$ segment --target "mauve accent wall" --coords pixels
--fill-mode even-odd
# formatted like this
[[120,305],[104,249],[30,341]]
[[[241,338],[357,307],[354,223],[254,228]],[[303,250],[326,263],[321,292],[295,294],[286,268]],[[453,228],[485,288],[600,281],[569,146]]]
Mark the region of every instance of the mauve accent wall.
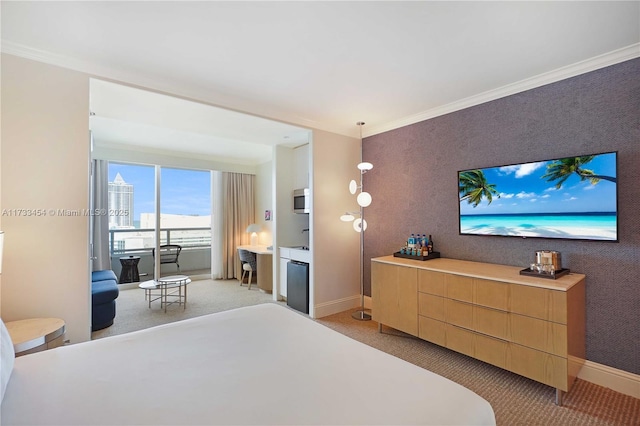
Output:
[[[365,210],[369,228],[365,234],[365,294],[370,295],[370,259],[397,251],[411,232],[432,234],[436,249],[444,257],[525,267],[534,260],[534,251],[542,249],[561,251],[563,267],[586,274],[587,360],[640,375],[640,58],[616,65],[367,138],[363,142],[363,159],[374,164],[374,169],[364,175],[364,187],[373,195],[373,203]],[[457,170],[496,166],[607,151],[618,151],[619,243],[459,235]]]

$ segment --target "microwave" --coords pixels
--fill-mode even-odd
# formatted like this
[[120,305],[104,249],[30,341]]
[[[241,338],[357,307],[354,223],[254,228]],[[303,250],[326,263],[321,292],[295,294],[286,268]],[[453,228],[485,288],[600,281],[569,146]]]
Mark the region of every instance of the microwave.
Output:
[[310,213],[310,193],[309,188],[304,188],[302,189],[297,189],[293,191],[293,209],[294,213],[299,213],[303,214],[306,213]]

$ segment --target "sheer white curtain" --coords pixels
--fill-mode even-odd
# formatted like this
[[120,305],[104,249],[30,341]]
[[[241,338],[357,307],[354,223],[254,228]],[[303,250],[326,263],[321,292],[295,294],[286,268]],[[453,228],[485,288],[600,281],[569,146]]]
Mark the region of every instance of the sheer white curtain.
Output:
[[223,189],[222,172],[218,171],[211,171],[212,202],[211,245],[211,267],[212,279],[224,279],[223,266],[223,214]]
[[[93,271],[111,269],[111,263],[109,245],[109,216],[105,214],[103,215],[92,215],[90,220],[93,220],[93,266]],[[93,169],[92,207],[94,210],[99,209],[106,212],[109,212],[108,199],[108,161],[104,160],[93,160]]]

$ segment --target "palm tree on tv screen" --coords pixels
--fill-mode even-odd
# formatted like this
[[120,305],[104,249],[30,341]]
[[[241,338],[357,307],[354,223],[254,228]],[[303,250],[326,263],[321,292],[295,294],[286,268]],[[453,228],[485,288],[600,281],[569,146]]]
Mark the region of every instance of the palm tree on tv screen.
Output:
[[592,161],[595,157],[595,155],[586,156],[572,157],[556,160],[547,166],[547,172],[540,178],[546,178],[548,182],[559,181],[555,184],[556,189],[560,189],[565,181],[575,172],[580,177],[580,181],[589,180],[592,185],[597,184],[600,180],[604,180],[612,182],[617,182],[615,177],[599,175],[595,174],[593,170],[585,169],[582,166]]
[[461,172],[459,176],[459,186],[460,202],[466,200],[468,204],[473,204],[474,209],[485,197],[490,205],[495,194],[499,199],[500,197],[498,192],[495,188],[496,184],[489,184],[486,180],[484,173],[480,170],[471,170],[469,171]]

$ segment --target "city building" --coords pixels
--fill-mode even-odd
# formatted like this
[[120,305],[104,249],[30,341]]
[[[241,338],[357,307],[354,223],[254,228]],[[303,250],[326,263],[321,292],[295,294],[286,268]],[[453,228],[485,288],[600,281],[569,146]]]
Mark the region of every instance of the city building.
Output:
[[109,182],[108,187],[108,205],[110,210],[125,211],[130,213],[126,215],[114,214],[109,215],[109,229],[120,228],[134,228],[134,223],[133,214],[134,186],[125,182],[121,175],[118,173],[113,182]]

